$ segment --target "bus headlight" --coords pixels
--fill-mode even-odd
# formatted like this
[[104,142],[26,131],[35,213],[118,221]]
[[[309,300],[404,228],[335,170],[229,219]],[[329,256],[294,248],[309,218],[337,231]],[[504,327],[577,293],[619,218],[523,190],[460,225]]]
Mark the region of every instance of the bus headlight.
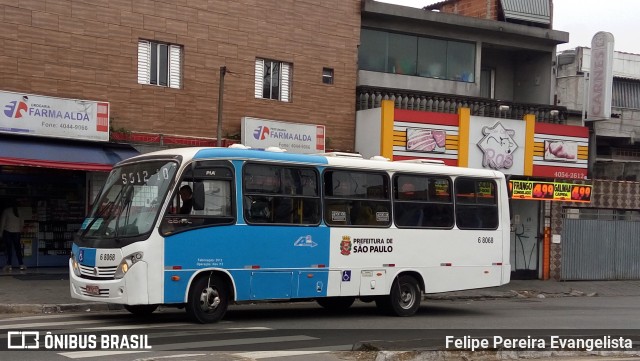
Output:
[[80,276],[81,275],[79,263],[77,261],[73,252],[71,252],[71,257],[70,255],[72,265],[72,269],[74,273],[76,276]]
[[139,261],[143,259],[143,252],[135,252],[123,258],[123,259],[117,268],[113,278],[119,279],[123,277],[131,267],[134,264]]

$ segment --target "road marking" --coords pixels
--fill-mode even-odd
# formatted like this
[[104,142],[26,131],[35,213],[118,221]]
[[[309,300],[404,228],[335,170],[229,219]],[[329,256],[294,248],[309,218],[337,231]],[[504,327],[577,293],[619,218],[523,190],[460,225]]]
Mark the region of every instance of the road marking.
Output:
[[74,318],[83,317],[83,314],[77,315],[64,314],[56,315],[52,314],[48,314],[46,315],[28,316],[16,317],[0,319],[0,323],[14,322],[19,321],[23,321],[37,319],[41,319],[45,318],[49,319],[58,318]]
[[226,330],[231,330],[235,331],[240,330],[255,331],[270,330],[274,330],[273,328],[263,327],[239,327],[237,328],[226,328]]
[[[130,354],[157,351],[171,351],[183,349],[231,346],[270,343],[302,341],[317,340],[317,338],[303,335],[296,335],[292,336],[268,337],[258,338],[232,339],[213,341],[207,341],[189,342],[158,345],[153,345],[151,350],[139,350],[93,351],[77,351],[58,353],[60,355],[72,359],[108,356],[122,354]],[[308,354],[323,352],[325,351],[300,351]]]
[[335,345],[301,348],[278,351],[259,351],[251,352],[233,353],[234,356],[243,357],[251,359],[257,359],[281,357],[300,356],[335,352],[340,351],[353,351],[353,344],[345,344],[343,345]]
[[301,356],[328,353],[332,351],[297,351],[289,350],[287,351],[259,351],[253,352],[233,353],[234,357],[235,356],[246,358],[254,360],[268,358],[275,358],[284,357]]
[[79,321],[71,321],[49,322],[28,323],[20,324],[10,324],[0,325],[0,330],[6,330],[20,328],[27,328],[46,327],[72,325],[103,323],[107,322],[112,323],[112,321],[98,320],[83,320]]
[[146,324],[124,325],[105,326],[97,327],[85,327],[79,329],[86,330],[124,330],[144,328],[154,328],[170,326],[172,327],[183,326],[193,326],[193,323],[173,323],[167,322],[169,323],[164,323],[160,324],[156,323],[152,324]]
[[196,348],[218,347],[225,346],[232,346],[256,344],[285,342],[317,340],[318,338],[302,335],[295,335],[291,336],[283,336],[269,337],[253,338],[231,339],[212,341],[206,341],[190,342],[170,344],[161,345],[152,347],[154,351],[166,351],[183,349]]
[[184,354],[176,355],[160,356],[156,356],[149,358],[139,358],[134,361],[152,361],[160,359],[168,359],[177,358],[181,359],[193,357],[203,356],[207,356],[209,354],[203,353],[199,354]]
[[104,351],[78,351],[59,353],[57,354],[65,357],[73,359],[80,358],[101,357],[105,356],[109,356],[125,354],[130,354],[146,352],[151,352],[142,350],[138,351],[122,350],[108,351]]

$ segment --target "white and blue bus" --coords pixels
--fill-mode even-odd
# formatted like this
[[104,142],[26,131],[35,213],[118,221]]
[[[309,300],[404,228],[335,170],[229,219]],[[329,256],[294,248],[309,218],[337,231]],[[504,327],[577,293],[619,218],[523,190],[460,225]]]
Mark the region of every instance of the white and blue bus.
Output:
[[509,282],[511,268],[509,262],[509,207],[505,177],[501,172],[447,166],[424,161],[389,161],[381,157],[366,159],[352,154],[330,153],[319,155],[292,154],[275,150],[252,150],[240,148],[180,148],[145,154],[121,162],[115,166],[74,240],[70,262],[70,289],[72,298],[121,304],[133,314],[150,314],[160,305],[184,307],[193,320],[203,323],[220,321],[231,303],[285,300],[314,300],[328,309],[348,309],[356,299],[375,302],[378,308],[391,315],[410,316],[418,310],[423,293],[434,293],[502,285]]

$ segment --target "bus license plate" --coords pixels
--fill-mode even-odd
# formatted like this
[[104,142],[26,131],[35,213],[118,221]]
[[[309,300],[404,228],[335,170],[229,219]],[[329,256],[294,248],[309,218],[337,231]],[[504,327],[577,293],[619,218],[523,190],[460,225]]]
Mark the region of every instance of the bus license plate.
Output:
[[90,295],[99,295],[100,293],[99,286],[95,285],[87,285],[86,288],[86,293]]

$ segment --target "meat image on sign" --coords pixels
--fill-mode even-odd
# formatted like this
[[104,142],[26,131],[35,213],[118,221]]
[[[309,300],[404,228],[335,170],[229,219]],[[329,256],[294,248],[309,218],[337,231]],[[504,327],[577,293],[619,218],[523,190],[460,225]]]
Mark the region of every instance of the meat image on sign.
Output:
[[406,149],[410,151],[437,153],[445,153],[446,131],[442,130],[415,128],[406,128],[406,134],[407,140]]
[[577,152],[578,146],[576,142],[566,141],[553,141],[545,140],[545,145],[544,160],[552,161],[573,162],[577,162]]

